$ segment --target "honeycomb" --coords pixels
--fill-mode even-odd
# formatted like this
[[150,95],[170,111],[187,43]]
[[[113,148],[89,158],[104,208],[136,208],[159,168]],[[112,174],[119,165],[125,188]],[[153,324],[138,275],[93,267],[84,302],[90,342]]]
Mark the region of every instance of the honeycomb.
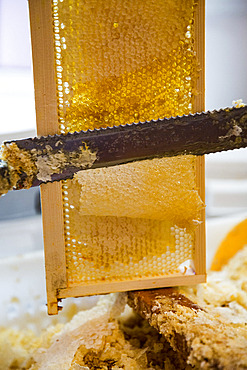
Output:
[[[199,68],[194,49],[194,0],[179,1],[167,0],[53,0],[54,42],[56,64],[57,94],[60,133],[64,133],[187,114],[192,111]],[[191,156],[158,159],[109,168],[80,172],[74,179],[63,182],[64,227],[68,286],[92,283],[179,274],[179,266],[185,262],[193,260],[195,230],[200,221],[199,212],[203,205],[196,187],[195,157]]]

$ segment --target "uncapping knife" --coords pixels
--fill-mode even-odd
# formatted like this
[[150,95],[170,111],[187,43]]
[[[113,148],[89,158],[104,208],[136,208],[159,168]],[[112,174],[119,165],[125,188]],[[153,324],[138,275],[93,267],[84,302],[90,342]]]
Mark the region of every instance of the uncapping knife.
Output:
[[189,154],[198,155],[239,148],[247,146],[247,106],[239,108],[234,107],[216,111],[199,113],[175,117],[161,119],[154,121],[134,123],[121,126],[117,126],[52,136],[29,138],[3,142],[0,154],[1,159],[0,166],[0,194],[6,193],[10,190],[27,188],[39,185],[43,183],[64,180],[72,177],[77,171],[124,164],[130,162],[154,158]]

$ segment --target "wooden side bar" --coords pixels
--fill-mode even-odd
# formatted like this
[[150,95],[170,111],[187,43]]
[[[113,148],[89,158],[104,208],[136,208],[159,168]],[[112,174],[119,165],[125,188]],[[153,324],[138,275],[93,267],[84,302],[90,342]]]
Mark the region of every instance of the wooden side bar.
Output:
[[[194,112],[199,112],[204,111],[205,107],[205,0],[199,0],[196,8],[195,15],[195,49],[200,68],[199,71],[199,77],[197,83],[197,91],[198,93],[195,97],[194,106],[193,108]],[[196,274],[201,275],[206,275],[206,246],[205,217],[205,208],[201,212],[201,218],[202,222],[197,228],[195,235],[195,257],[194,259]],[[205,160],[204,156],[202,157],[198,157],[196,161],[196,182],[198,190],[202,200],[205,202]]]
[[[52,2],[44,0],[29,0],[29,5],[31,32],[35,97],[36,110],[37,130],[37,135],[45,135],[58,133],[58,121],[57,104],[55,66],[53,39]],[[47,290],[48,314],[56,314],[58,311],[57,298],[57,288],[66,287],[66,267],[65,252],[64,231],[63,208],[61,183],[53,183],[41,185],[41,192],[43,223],[45,254],[46,280]]]

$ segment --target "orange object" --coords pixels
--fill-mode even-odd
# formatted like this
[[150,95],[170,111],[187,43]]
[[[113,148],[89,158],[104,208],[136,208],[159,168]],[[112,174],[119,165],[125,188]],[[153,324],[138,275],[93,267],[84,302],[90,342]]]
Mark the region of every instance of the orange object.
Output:
[[219,246],[215,255],[211,266],[211,270],[216,271],[221,270],[224,265],[226,265],[229,260],[240,250],[247,244],[247,219],[246,219],[239,223],[228,233]]

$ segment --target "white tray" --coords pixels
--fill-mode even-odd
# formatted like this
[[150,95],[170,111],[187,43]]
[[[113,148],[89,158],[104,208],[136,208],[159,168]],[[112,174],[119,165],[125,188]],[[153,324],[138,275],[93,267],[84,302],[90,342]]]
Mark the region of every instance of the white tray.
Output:
[[[97,302],[97,297],[88,297],[73,299],[67,299],[62,302],[63,310],[56,316],[49,317],[47,314],[46,301],[44,260],[43,251],[39,250],[33,252],[30,246],[31,251],[22,255],[9,257],[0,259],[0,289],[1,293],[0,298],[0,326],[5,327],[10,327],[18,329],[25,329],[29,328],[38,333],[44,328],[51,324],[68,321],[72,314],[79,310],[91,308]],[[207,266],[209,267],[218,245],[230,229],[236,224],[247,217],[247,213],[231,217],[227,217],[207,220]],[[14,225],[18,229],[18,222],[15,220],[15,224],[11,223],[10,229],[13,235],[15,234]],[[1,248],[7,248],[7,245],[2,245]],[[35,229],[35,222],[32,227]]]

